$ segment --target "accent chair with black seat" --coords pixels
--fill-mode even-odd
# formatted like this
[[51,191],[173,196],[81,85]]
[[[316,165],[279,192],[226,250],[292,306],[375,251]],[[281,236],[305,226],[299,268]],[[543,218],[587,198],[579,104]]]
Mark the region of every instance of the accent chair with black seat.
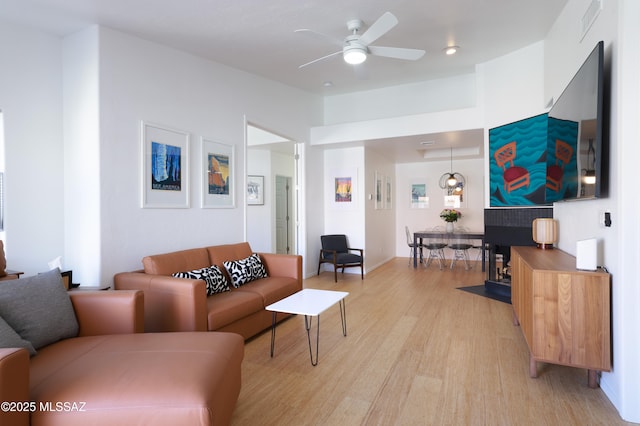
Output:
[[321,241],[322,247],[320,252],[318,270],[318,276],[320,273],[320,268],[323,263],[329,263],[334,265],[334,277],[336,283],[337,281],[337,271],[341,266],[343,274],[346,267],[360,267],[361,271],[361,279],[363,279],[363,249],[352,248],[348,247],[347,236],[342,234],[336,234],[332,235],[325,235],[321,236]]

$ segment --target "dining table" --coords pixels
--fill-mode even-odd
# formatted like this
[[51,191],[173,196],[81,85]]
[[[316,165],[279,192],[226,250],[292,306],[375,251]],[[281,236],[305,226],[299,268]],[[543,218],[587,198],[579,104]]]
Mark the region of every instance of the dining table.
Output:
[[[413,233],[413,239],[414,247],[418,247],[423,243],[423,239],[428,238],[437,238],[445,240],[459,239],[476,240],[481,240],[481,247],[480,245],[482,261],[481,262],[483,273],[485,270],[485,249],[484,232],[469,231],[467,232],[446,232],[445,230],[441,231],[426,230],[424,231],[417,231]],[[417,250],[413,250],[413,260],[414,268],[417,268],[418,264],[417,257]]]

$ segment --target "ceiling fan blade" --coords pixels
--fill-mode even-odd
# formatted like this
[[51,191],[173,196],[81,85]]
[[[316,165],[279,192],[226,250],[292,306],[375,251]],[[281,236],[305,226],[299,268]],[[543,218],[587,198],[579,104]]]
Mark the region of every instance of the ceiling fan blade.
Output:
[[332,36],[312,30],[308,29],[298,29],[293,31],[296,33],[306,34],[310,36],[320,40],[327,41],[334,45],[341,46],[343,45],[343,40],[341,40]]
[[344,53],[341,50],[330,54],[316,59],[304,64],[300,65],[299,68],[302,68],[313,64],[330,58],[336,55]]
[[367,46],[385,34],[398,24],[397,18],[390,12],[386,12],[375,22],[368,28],[366,32],[361,35],[359,39],[361,43]]
[[403,48],[393,47],[373,46],[369,46],[368,48],[371,54],[376,56],[380,56],[408,60],[417,60],[423,57],[425,53],[425,50]]

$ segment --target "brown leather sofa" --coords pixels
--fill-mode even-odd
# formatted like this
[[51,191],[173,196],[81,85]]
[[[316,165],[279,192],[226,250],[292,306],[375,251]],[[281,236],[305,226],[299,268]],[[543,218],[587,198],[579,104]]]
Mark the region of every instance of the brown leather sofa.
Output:
[[133,424],[166,425],[209,425],[229,424],[241,387],[241,365],[244,354],[244,342],[240,336],[230,333],[169,333],[143,334],[143,293],[138,291],[80,291],[69,293],[79,326],[79,337],[65,339],[38,349],[37,354],[30,358],[27,349],[0,349],[0,400],[3,404],[0,419],[2,425],[118,425]]
[[[142,261],[145,270],[115,274],[114,285],[116,289],[139,290],[145,291],[145,332],[172,331],[220,331],[237,333],[247,339],[271,326],[272,320],[272,313],[263,309],[268,305],[284,298],[302,289],[302,256],[294,255],[259,253],[260,258],[266,269],[268,277],[259,279],[222,293],[207,296],[204,281],[171,277],[173,273],[194,270],[215,265],[226,271],[222,262],[245,259],[253,254],[250,246],[247,242],[233,244],[204,247],[144,257]],[[279,321],[285,318],[285,314],[277,316]]]

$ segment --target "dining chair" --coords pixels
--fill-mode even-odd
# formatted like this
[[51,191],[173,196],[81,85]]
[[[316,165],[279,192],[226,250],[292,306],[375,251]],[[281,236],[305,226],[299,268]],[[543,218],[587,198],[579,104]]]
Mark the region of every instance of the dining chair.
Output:
[[[405,226],[406,237],[407,239],[407,244],[410,249],[409,261],[409,265],[411,265],[413,258],[419,254],[420,263],[423,263],[423,252],[424,244],[418,243],[414,244],[413,234],[410,231],[408,226]],[[419,249],[419,252],[415,251]]]
[[440,270],[447,266],[446,265],[446,260],[444,252],[444,249],[447,245],[447,241],[444,236],[446,232],[443,226],[439,226],[432,228],[432,232],[439,234],[428,238],[427,242],[423,247],[429,250],[429,257],[427,261],[425,266],[428,267],[434,259],[438,259]]
[[463,260],[465,265],[466,270],[472,269],[469,262],[469,256],[468,252],[473,246],[468,239],[458,237],[462,234],[469,232],[467,228],[459,226],[454,229],[454,232],[451,237],[448,247],[454,251],[453,258],[451,262],[450,269],[453,269],[457,260]]

